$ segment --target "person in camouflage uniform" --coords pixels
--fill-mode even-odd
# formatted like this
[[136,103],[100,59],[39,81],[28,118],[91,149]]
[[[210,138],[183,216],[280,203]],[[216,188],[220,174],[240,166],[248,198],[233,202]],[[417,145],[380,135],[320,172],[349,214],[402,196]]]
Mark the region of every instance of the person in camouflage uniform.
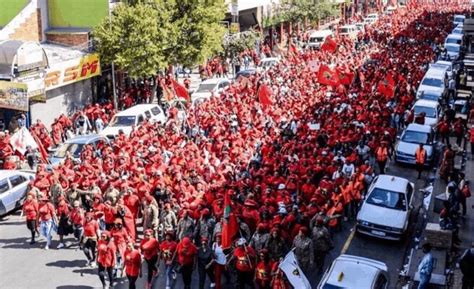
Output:
[[182,218],[179,221],[177,227],[177,232],[178,240],[182,240],[185,237],[193,238],[194,234],[195,225],[193,219],[189,217],[189,214],[187,210],[185,210],[184,209]]
[[312,239],[309,236],[308,227],[301,227],[297,236],[293,239],[293,244],[295,256],[297,260],[303,271],[308,275],[309,271],[314,264],[314,248]]
[[322,216],[318,216],[316,220],[316,224],[312,230],[312,237],[314,248],[314,253],[316,265],[316,269],[318,270],[318,274],[323,272],[324,261],[327,254],[331,249],[332,243],[328,229],[324,225],[324,219]]
[[256,252],[260,252],[261,250],[265,248],[265,245],[268,240],[270,236],[271,235],[267,232],[264,224],[259,224],[256,231],[252,237],[250,242],[250,246],[254,248]]

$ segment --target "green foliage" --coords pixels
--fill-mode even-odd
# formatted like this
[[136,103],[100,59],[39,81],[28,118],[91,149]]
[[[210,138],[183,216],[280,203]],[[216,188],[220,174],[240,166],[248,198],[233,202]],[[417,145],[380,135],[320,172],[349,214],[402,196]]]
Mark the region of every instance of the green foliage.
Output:
[[133,6],[125,5],[118,5],[114,10],[111,19],[105,18],[94,30],[94,36],[97,41],[97,49],[105,63],[109,63],[113,62],[121,69],[128,72],[131,77],[138,77],[156,74],[159,69],[165,67],[168,63],[165,55],[163,52],[163,48],[166,44],[169,32],[167,28],[169,21],[169,14],[165,10],[161,10],[148,4],[139,3]]
[[337,4],[331,0],[282,0],[280,6],[280,10],[277,17],[279,18],[280,22],[284,21],[295,22],[300,22],[306,19],[312,22],[316,22],[323,19],[327,18],[331,16],[335,16],[339,14],[339,4]]
[[254,49],[256,41],[260,36],[257,32],[253,31],[246,31],[244,32],[235,34],[227,35],[224,39],[224,48],[226,55],[232,56],[240,53],[247,49]]
[[181,64],[189,67],[202,63],[208,58],[223,50],[222,41],[225,31],[225,27],[221,26],[220,22],[225,16],[226,7],[223,0],[214,1],[196,0],[128,0],[116,7],[110,20],[106,18],[94,30],[94,36],[97,41],[97,49],[105,63],[113,62],[121,69],[128,72],[130,76],[135,77],[155,74],[158,70],[166,67],[171,64]]
[[171,28],[177,36],[169,45],[166,52],[172,64],[182,64],[187,66],[191,66],[202,63],[210,57],[222,51],[222,41],[226,29],[219,22],[225,18],[226,7],[223,0],[212,1],[188,0],[158,0],[157,2],[166,7],[171,13]]

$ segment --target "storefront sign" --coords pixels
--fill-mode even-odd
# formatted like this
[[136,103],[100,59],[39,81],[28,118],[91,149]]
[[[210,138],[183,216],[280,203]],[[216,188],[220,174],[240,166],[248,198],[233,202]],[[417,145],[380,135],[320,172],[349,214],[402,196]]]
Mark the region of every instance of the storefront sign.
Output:
[[28,98],[27,93],[28,89],[27,84],[4,81],[0,81],[0,107],[3,108],[18,110],[27,111],[28,109]]
[[101,74],[100,62],[98,54],[89,54],[81,58],[67,61],[52,66],[47,72],[45,79],[45,85],[46,91],[54,89],[63,86],[86,79],[96,76]]

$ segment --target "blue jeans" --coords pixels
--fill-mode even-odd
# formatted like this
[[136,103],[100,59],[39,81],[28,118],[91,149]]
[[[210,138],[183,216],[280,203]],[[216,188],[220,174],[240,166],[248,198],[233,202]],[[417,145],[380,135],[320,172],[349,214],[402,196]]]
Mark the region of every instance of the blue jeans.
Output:
[[50,220],[46,221],[41,221],[40,224],[40,233],[46,238],[47,246],[49,247],[51,242],[52,236],[53,226],[53,222],[51,218]]
[[420,282],[418,286],[418,289],[426,289],[428,285],[431,278],[431,275],[422,274],[418,275],[420,276]]
[[174,288],[176,281],[176,279],[173,279],[173,272],[174,266],[172,265],[165,265],[165,272],[166,282],[166,286],[171,288],[172,289]]

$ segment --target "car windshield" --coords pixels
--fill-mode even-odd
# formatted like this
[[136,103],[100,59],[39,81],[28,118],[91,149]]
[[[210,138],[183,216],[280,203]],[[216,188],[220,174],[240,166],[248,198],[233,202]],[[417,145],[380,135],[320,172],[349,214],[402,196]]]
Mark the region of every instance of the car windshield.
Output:
[[424,78],[422,82],[422,85],[429,86],[438,87],[442,87],[443,85],[443,81],[441,79],[435,78]]
[[415,115],[418,115],[423,112],[425,113],[425,117],[432,118],[436,118],[436,109],[432,107],[428,107],[419,105],[415,105],[414,108]]
[[340,31],[340,33],[350,33],[352,29],[350,28],[342,28],[338,31]]
[[309,42],[322,42],[324,39],[324,37],[314,37],[310,38]]
[[84,144],[70,143],[66,143],[59,148],[54,155],[54,157],[59,158],[65,158],[68,152],[75,158],[79,158],[80,154],[81,153],[84,146]]
[[448,52],[459,52],[460,48],[460,46],[458,45],[449,45],[445,47]]
[[401,193],[382,189],[378,188],[374,188],[374,189],[367,199],[367,203],[378,206],[398,210],[403,211],[407,210],[406,206],[406,202],[405,195]]
[[446,41],[446,43],[459,44],[461,44],[461,40],[456,38],[447,38]]
[[216,86],[216,84],[214,83],[210,84],[201,84],[197,90],[196,92],[211,92]]
[[344,289],[344,287],[336,286],[337,285],[327,284],[327,283],[323,285],[322,289]]
[[454,20],[454,22],[458,22],[463,23],[464,22],[464,18],[460,17],[455,17]]
[[440,100],[439,99],[439,95],[431,93],[423,92],[422,92],[420,96],[421,99],[436,101]]
[[404,142],[419,144],[427,144],[429,140],[429,134],[423,132],[411,131],[406,131],[403,135],[401,139]]
[[115,116],[110,123],[109,126],[114,127],[131,126],[135,125],[136,116]]
[[266,61],[262,62],[261,66],[264,67],[270,67],[275,65],[276,63],[276,61],[272,60],[270,61]]
[[451,71],[451,65],[443,63],[434,63],[436,64],[432,64],[430,67],[430,68],[434,67],[435,68],[448,69],[446,70]]
[[463,33],[462,29],[454,29],[452,33],[455,34],[463,34]]

